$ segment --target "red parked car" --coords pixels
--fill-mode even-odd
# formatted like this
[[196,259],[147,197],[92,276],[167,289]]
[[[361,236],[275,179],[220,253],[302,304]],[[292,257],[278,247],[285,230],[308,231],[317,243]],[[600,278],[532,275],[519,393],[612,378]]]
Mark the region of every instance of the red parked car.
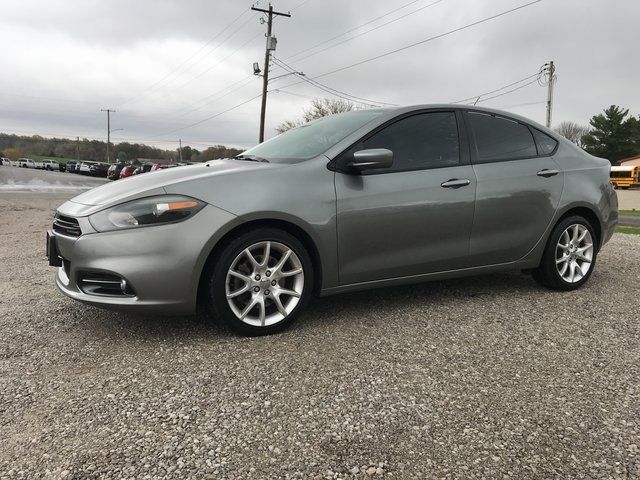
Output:
[[120,174],[122,170],[126,165],[124,162],[119,162],[110,166],[107,172],[107,178],[110,180],[117,180],[120,178]]
[[127,165],[121,170],[119,178],[122,179],[131,176],[136,168],[132,165]]

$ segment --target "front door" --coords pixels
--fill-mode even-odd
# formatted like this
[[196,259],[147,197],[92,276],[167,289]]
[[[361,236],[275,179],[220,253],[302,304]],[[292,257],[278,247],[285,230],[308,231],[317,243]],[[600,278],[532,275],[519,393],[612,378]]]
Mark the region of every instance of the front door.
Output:
[[360,176],[337,172],[335,178],[337,201],[337,227],[340,281],[341,285],[416,275],[465,267],[468,259],[469,239],[473,216],[476,182],[473,170],[468,161],[468,152],[461,144],[456,113],[452,111],[428,111],[399,118],[375,131],[356,144],[342,156],[348,159],[355,151],[376,148],[385,148],[394,152],[394,163],[391,168],[363,172]]

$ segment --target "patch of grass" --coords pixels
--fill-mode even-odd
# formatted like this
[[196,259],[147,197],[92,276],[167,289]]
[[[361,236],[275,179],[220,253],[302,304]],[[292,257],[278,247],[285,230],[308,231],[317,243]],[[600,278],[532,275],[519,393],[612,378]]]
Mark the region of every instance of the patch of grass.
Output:
[[617,233],[631,234],[636,235],[640,235],[640,227],[617,227],[616,230]]
[[633,209],[631,210],[619,210],[619,215],[630,216],[640,216],[640,210]]

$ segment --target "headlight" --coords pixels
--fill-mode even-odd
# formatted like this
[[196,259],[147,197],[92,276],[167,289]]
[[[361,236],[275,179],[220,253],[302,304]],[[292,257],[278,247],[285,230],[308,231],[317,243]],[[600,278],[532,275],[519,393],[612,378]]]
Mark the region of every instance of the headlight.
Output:
[[179,222],[188,218],[204,207],[205,203],[190,197],[175,195],[161,195],[163,196],[148,197],[132,201],[106,209],[89,216],[90,223],[97,231],[102,232]]

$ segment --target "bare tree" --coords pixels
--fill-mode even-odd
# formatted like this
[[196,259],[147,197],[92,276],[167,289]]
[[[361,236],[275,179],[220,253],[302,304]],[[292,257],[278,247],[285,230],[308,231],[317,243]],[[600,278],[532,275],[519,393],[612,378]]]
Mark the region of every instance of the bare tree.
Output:
[[279,125],[276,129],[277,133],[282,133],[290,129],[319,118],[339,113],[342,113],[354,110],[357,107],[352,103],[346,100],[340,99],[323,98],[321,99],[317,98],[312,101],[310,108],[304,109],[302,118],[297,120],[288,120]]
[[570,121],[566,121],[559,124],[555,129],[556,132],[569,140],[582,148],[582,137],[588,133],[589,133],[589,128],[585,126]]

